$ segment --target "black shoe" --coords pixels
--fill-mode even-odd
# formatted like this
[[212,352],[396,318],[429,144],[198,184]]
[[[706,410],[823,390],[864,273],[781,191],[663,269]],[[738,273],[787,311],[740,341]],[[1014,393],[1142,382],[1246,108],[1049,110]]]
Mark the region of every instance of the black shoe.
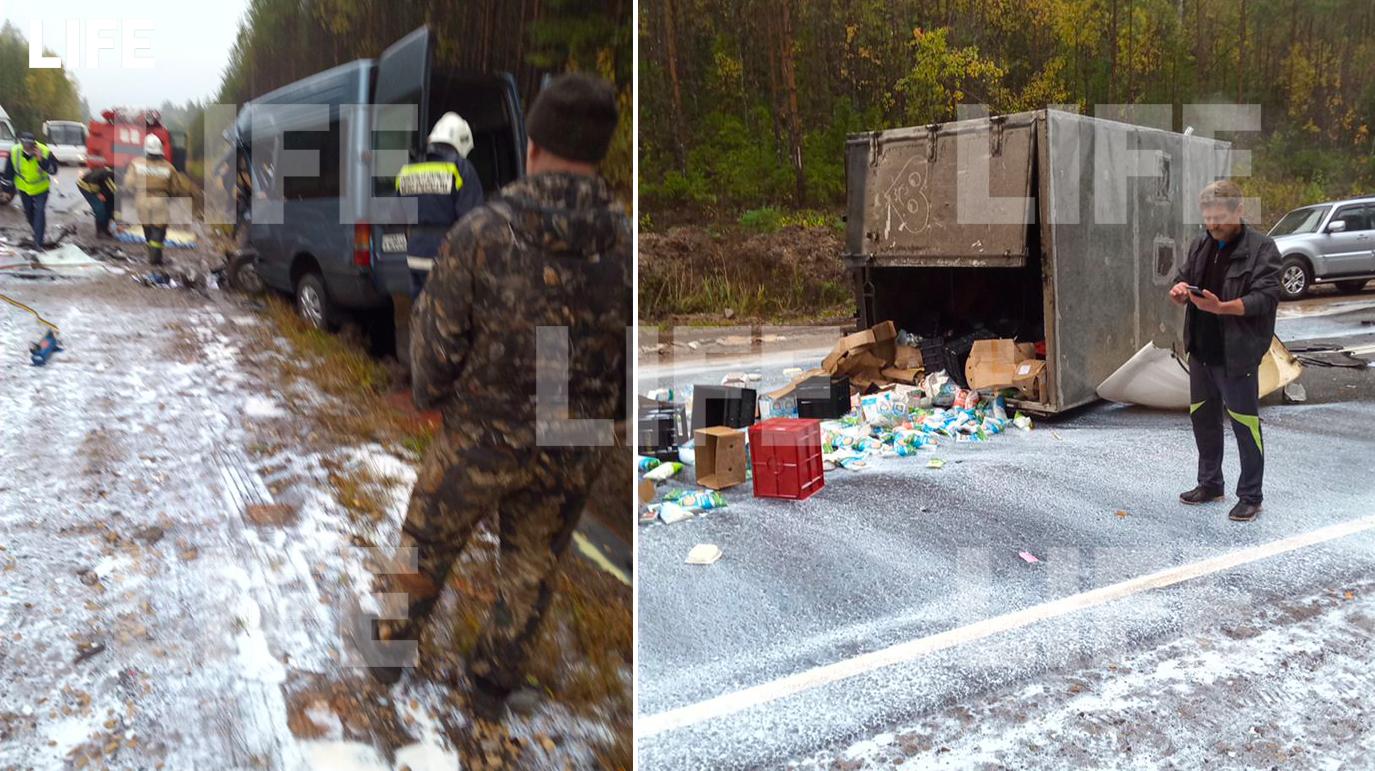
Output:
[[1180,494],[1179,498],[1181,502],[1189,505],[1196,505],[1221,500],[1224,496],[1223,492],[1209,490],[1202,486],[1198,486],[1190,490]]
[[1244,501],[1239,501],[1232,509],[1229,514],[1229,519],[1233,521],[1245,522],[1249,522],[1254,520],[1262,510],[1262,506],[1257,503],[1252,503]]
[[501,723],[505,715],[507,697],[510,692],[492,687],[472,678],[470,688],[468,692],[468,702],[475,716],[492,723]]
[[355,651],[367,665],[367,671],[374,681],[384,686],[391,686],[398,682],[407,667],[386,665],[372,660],[377,650],[378,643],[396,639],[413,639],[413,630],[408,624],[405,628],[392,630],[390,635],[384,637],[378,618],[371,613],[354,608],[350,612],[350,622],[347,628],[349,640]]

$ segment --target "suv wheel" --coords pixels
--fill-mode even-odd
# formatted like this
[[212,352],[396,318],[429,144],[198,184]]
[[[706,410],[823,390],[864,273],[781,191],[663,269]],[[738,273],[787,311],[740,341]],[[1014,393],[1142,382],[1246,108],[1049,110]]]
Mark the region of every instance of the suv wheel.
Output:
[[314,328],[326,331],[333,331],[337,326],[336,316],[321,276],[317,273],[307,273],[298,280],[296,287],[295,304],[299,315]]
[[1348,281],[1342,281],[1336,282],[1336,286],[1339,292],[1347,294],[1353,294],[1362,291],[1367,284],[1367,280],[1352,280]]
[[1291,256],[1284,259],[1281,267],[1280,278],[1280,290],[1281,298],[1285,300],[1296,300],[1301,298],[1307,293],[1312,281],[1311,271],[1303,259]]

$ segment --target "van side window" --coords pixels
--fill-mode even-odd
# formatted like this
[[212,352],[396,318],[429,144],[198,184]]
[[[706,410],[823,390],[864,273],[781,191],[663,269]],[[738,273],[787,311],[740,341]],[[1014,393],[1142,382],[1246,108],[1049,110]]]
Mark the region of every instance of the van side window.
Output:
[[332,119],[328,131],[289,131],[284,134],[284,148],[288,150],[313,150],[318,154],[319,174],[315,178],[291,176],[283,178],[283,198],[291,199],[336,198],[340,195],[340,176],[341,124],[336,111],[332,109]]

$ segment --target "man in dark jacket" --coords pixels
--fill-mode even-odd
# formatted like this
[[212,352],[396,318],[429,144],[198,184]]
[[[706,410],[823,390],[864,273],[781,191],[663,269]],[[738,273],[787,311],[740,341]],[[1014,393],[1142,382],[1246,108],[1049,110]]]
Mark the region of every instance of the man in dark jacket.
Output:
[[1175,303],[1188,306],[1185,319],[1185,339],[1189,355],[1191,419],[1199,456],[1197,486],[1179,497],[1185,504],[1198,504],[1222,499],[1225,490],[1222,472],[1224,414],[1230,416],[1240,454],[1241,474],[1237,488],[1238,501],[1228,516],[1235,521],[1251,521],[1261,512],[1264,451],[1259,414],[1259,366],[1272,343],[1279,295],[1280,255],[1272,239],[1242,222],[1242,192],[1234,182],[1223,180],[1208,185],[1199,197],[1206,233],[1195,240],[1169,294]]
[[[605,81],[577,74],[555,78],[536,98],[528,118],[527,176],[506,187],[450,229],[415,309],[412,325],[413,394],[418,406],[441,408],[444,423],[422,463],[403,528],[402,546],[418,550],[418,573],[384,577],[384,587],[409,594],[409,617],[405,622],[375,621],[378,640],[414,639],[478,522],[492,516],[500,543],[497,600],[466,664],[480,704],[499,705],[524,683],[525,666],[551,598],[558,560],[568,547],[592,483],[607,459],[614,432],[569,439],[555,435],[573,419],[613,421],[626,405],[627,329],[631,321],[631,229],[629,219],[596,170],[612,139],[618,119],[614,91]],[[372,675],[384,681],[400,676],[399,669],[373,666]]]

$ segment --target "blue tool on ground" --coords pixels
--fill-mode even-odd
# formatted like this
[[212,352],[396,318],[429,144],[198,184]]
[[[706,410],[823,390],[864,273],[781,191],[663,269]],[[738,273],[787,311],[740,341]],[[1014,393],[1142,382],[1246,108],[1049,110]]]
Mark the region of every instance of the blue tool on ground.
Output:
[[63,350],[58,337],[60,330],[56,325],[45,319],[34,309],[1,293],[0,300],[29,313],[42,325],[47,328],[45,334],[36,341],[30,345],[31,362],[35,366],[44,366],[53,354]]
[[52,355],[63,350],[53,330],[48,330],[44,336],[30,346],[31,358],[33,366],[44,366]]

